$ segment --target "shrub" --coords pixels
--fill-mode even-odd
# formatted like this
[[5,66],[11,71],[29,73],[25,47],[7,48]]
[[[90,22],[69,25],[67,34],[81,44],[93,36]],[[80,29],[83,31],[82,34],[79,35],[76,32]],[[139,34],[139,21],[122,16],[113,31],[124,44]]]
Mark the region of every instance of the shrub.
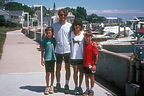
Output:
[[6,21],[5,20],[4,16],[2,15],[0,15],[0,26],[5,26]]

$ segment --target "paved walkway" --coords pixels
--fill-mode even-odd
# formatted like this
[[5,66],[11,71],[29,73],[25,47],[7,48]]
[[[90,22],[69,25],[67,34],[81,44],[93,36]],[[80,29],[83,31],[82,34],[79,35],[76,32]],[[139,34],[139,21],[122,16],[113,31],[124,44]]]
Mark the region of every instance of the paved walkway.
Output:
[[[39,44],[37,44],[34,40],[27,38],[23,33],[22,35],[21,30],[17,30],[17,31],[8,32],[4,47],[2,57],[0,61],[0,92],[1,96],[43,96],[43,92],[45,88],[45,79],[44,66],[43,68],[40,64],[40,57]],[[95,93],[95,96],[113,96],[112,93],[106,90],[97,83],[96,81],[94,89]],[[65,95],[63,92],[64,89],[63,88],[65,82],[64,74],[65,76],[64,66],[62,67],[61,78],[61,85],[62,87],[61,92],[55,93],[50,96],[65,96]],[[74,90],[73,92],[74,87],[73,76],[72,77],[73,71],[72,69],[71,71],[70,86],[71,92],[70,90],[70,94],[66,95],[67,96],[74,96]],[[84,81],[82,85],[83,90],[85,90],[85,86]]]

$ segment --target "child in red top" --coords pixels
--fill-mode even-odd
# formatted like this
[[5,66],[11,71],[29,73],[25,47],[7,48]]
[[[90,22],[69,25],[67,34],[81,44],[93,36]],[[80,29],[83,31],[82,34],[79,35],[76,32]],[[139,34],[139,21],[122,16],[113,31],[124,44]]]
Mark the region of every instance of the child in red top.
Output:
[[[83,95],[86,96],[90,95],[91,96],[95,95],[94,94],[93,87],[94,89],[94,73],[96,70],[96,66],[98,58],[98,52],[97,48],[93,46],[92,39],[92,33],[85,33],[84,42],[84,59],[83,57],[84,61],[84,70],[83,70],[85,74],[86,91],[85,91]],[[91,86],[90,90],[89,88],[89,79],[90,77]]]

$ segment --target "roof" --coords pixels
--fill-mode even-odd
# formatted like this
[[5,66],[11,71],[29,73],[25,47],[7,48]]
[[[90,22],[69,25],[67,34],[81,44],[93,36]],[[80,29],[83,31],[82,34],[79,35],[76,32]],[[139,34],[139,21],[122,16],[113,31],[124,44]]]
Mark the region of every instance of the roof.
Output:
[[71,13],[73,12],[68,12],[67,18],[68,17],[76,17]]
[[6,11],[11,15],[22,16],[23,11],[19,10],[20,11]]
[[118,19],[118,17],[106,17],[106,19]]
[[3,10],[0,10],[0,15],[9,15],[9,13]]

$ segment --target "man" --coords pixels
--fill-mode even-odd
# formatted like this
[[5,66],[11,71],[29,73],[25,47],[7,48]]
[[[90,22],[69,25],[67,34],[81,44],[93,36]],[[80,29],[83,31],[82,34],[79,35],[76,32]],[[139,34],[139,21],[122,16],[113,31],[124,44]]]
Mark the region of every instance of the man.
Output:
[[57,58],[56,65],[56,78],[57,82],[55,90],[56,92],[59,91],[60,87],[61,89],[60,80],[60,73],[63,59],[65,63],[66,76],[66,80],[65,84],[64,93],[67,94],[69,93],[69,87],[68,83],[69,85],[70,73],[70,50],[69,35],[70,30],[71,26],[71,24],[67,22],[66,23],[67,14],[68,14],[67,10],[63,9],[61,9],[61,11],[60,9],[58,13],[60,20],[59,18],[59,22],[53,24],[52,26],[54,34],[56,41],[56,50],[55,48],[56,54],[56,60]]

